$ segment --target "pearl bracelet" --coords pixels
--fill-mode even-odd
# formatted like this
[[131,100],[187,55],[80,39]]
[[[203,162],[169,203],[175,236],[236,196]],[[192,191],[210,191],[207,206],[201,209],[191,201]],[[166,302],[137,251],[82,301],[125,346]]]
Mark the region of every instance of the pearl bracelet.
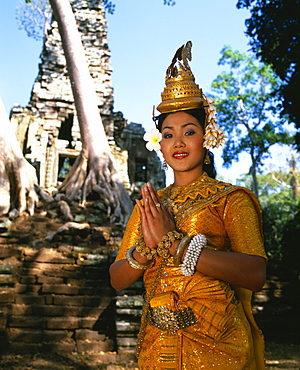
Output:
[[196,265],[201,253],[203,249],[206,246],[207,242],[205,235],[199,234],[195,236],[194,236],[189,244],[187,248],[187,251],[184,258],[183,263],[181,267],[182,274],[186,276],[191,276],[194,274]]

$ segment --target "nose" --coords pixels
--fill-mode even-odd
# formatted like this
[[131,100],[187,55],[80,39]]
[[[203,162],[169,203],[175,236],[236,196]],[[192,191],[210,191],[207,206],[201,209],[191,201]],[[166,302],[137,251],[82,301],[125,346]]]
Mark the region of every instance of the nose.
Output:
[[176,136],[174,139],[174,148],[180,148],[185,146],[185,143],[182,137],[180,136]]

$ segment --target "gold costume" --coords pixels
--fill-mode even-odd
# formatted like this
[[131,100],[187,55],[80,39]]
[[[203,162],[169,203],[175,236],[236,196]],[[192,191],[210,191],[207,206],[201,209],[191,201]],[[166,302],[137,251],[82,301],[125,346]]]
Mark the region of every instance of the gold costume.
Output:
[[[164,266],[159,277],[154,296],[151,300],[151,315],[146,318],[147,322],[139,356],[139,369],[145,370],[168,369],[252,369],[264,369],[264,358],[263,339],[260,331],[256,325],[251,312],[251,292],[242,288],[233,288],[227,283],[197,272],[192,277],[187,277],[182,274],[180,267],[174,265],[171,257]],[[177,188],[170,186],[158,192],[164,204],[172,207],[177,230],[189,236],[204,234],[207,239],[207,248],[223,251],[231,251],[260,256],[266,258],[263,243],[260,207],[256,198],[250,190],[211,179],[205,173],[193,183]],[[127,226],[121,246],[116,260],[125,259],[126,251],[141,234],[139,210],[136,206]],[[144,281],[147,297],[157,275],[161,259],[156,257],[152,267],[144,272]]]

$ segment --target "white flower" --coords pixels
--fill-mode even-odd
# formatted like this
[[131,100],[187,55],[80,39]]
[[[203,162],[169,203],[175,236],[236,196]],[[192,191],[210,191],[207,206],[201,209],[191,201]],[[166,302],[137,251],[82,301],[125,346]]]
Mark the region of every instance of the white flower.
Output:
[[205,129],[204,142],[203,146],[207,149],[217,148],[225,142],[226,136],[225,136],[223,131],[220,127],[216,122],[217,121],[216,114],[216,109],[213,105],[214,101],[212,98],[204,96],[206,103],[205,109],[207,117],[206,121],[207,125]]
[[159,144],[162,139],[162,135],[159,131],[158,129],[153,129],[149,132],[144,134],[143,138],[145,141],[149,141],[146,143],[146,147],[149,151],[156,150],[154,151],[159,151],[161,147],[160,144]]
[[203,146],[208,149],[215,148],[217,148],[225,142],[225,138],[226,138],[223,131],[218,124],[217,124],[212,120],[207,126],[205,130],[204,141],[204,142]]

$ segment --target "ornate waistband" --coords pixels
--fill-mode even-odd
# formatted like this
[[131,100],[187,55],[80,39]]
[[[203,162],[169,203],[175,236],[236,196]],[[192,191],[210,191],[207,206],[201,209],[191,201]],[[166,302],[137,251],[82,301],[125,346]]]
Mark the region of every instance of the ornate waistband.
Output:
[[169,334],[173,334],[180,330],[188,327],[198,323],[197,319],[194,314],[190,307],[186,307],[182,309],[175,311],[170,310],[167,306],[161,306],[159,307],[150,308],[150,312],[148,324],[152,325],[165,332]]

